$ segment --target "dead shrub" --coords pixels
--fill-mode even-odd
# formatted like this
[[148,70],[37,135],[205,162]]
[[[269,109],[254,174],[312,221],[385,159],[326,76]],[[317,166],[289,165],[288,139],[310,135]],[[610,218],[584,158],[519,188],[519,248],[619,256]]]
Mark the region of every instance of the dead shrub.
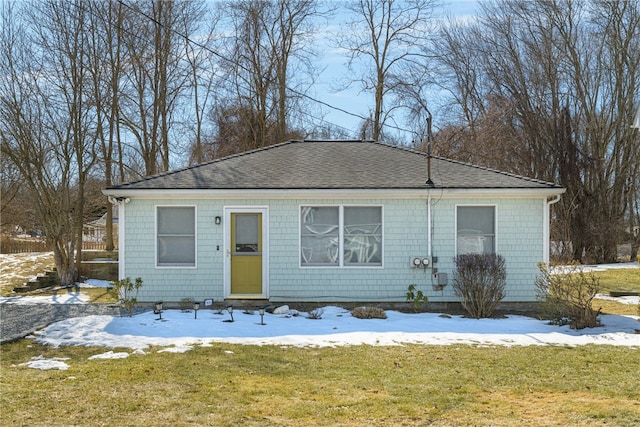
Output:
[[506,275],[505,259],[499,254],[462,254],[453,259],[456,267],[453,273],[453,288],[456,295],[461,298],[461,304],[472,318],[489,318],[501,300],[505,297]]
[[387,317],[385,312],[383,309],[375,307],[355,307],[351,312],[351,316],[361,319],[386,319]]
[[322,317],[324,313],[324,308],[320,307],[319,307],[310,311],[307,316],[308,319],[317,320],[322,319]]
[[562,267],[562,271],[551,272],[548,265],[544,263],[537,264],[541,273],[536,279],[536,292],[540,305],[542,317],[549,320],[554,324],[562,325],[569,324],[572,329],[579,329],[595,327],[600,325],[599,319],[600,309],[594,310],[592,304],[593,299],[599,291],[600,287],[599,279],[592,272],[586,273],[580,264],[574,263]]

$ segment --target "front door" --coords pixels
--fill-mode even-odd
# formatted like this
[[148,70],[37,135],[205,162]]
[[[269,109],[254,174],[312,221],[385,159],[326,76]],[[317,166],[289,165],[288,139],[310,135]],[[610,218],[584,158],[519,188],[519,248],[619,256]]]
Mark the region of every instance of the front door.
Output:
[[233,298],[266,298],[265,286],[264,245],[263,233],[264,223],[263,210],[242,209],[241,211],[228,211],[229,229],[228,227],[229,245],[227,249],[228,261],[229,282],[227,296]]

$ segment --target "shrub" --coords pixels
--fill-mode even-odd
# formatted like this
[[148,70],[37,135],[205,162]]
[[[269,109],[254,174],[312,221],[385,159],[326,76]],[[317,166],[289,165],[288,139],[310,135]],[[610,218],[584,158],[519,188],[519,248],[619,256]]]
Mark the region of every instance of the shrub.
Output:
[[418,311],[420,305],[428,303],[428,297],[424,295],[422,291],[417,289],[415,285],[411,283],[408,287],[406,294],[406,298],[407,302],[412,302],[413,304],[414,311]]
[[139,276],[132,284],[130,277],[126,277],[128,278],[117,281],[111,282],[112,288],[111,292],[115,294],[114,296],[118,298],[120,306],[124,307],[130,317],[132,316],[134,307],[137,302],[137,296],[139,289],[142,287],[143,281]]
[[182,298],[179,304],[180,309],[182,313],[187,313],[191,312],[192,308],[193,308],[194,298],[189,297],[187,298]]
[[506,275],[505,258],[497,254],[463,254],[453,259],[456,267],[453,273],[453,288],[456,295],[461,298],[461,304],[472,318],[483,318],[490,317],[501,300],[505,297]]
[[536,288],[537,296],[541,303],[542,317],[549,320],[554,324],[562,325],[569,324],[572,329],[580,329],[599,326],[598,316],[601,310],[593,310],[592,301],[600,289],[599,279],[592,272],[587,274],[579,264],[573,263],[563,267],[564,271],[555,273],[551,272],[548,265],[544,263],[538,263],[541,274],[536,279]]
[[375,307],[355,307],[351,312],[351,316],[361,319],[386,319],[387,317],[385,312],[383,309]]

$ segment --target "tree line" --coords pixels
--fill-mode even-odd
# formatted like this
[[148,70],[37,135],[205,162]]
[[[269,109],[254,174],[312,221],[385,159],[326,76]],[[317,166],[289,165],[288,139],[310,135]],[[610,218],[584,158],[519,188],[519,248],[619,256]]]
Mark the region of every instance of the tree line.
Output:
[[[74,280],[79,267],[83,223],[106,211],[108,227],[112,225],[110,204],[99,192],[103,187],[295,138],[362,138],[426,149],[427,119],[434,112],[433,153],[557,183],[567,187],[567,193],[554,208],[553,239],[564,243],[570,259],[614,260],[616,243],[631,239],[637,252],[639,238],[632,233],[640,222],[640,131],[630,127],[640,96],[640,22],[638,1],[583,1],[502,0],[481,4],[475,19],[443,18],[445,9],[434,0],[360,0],[341,4],[311,0],[235,0],[212,2],[181,0],[42,0],[2,3],[0,38],[0,141],[2,145],[2,226],[40,224],[53,247],[57,266],[64,283]],[[372,107],[356,129],[344,129],[323,119],[327,105],[314,94],[314,85],[323,65],[319,36],[344,53],[344,74],[337,88],[356,88]],[[110,229],[106,246],[114,248]]]

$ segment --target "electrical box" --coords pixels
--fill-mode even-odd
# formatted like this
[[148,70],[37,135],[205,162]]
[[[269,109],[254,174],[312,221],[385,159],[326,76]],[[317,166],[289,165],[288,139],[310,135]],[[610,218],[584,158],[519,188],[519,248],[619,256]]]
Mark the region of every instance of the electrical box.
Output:
[[437,273],[437,283],[439,286],[443,286],[447,285],[448,280],[447,273]]

